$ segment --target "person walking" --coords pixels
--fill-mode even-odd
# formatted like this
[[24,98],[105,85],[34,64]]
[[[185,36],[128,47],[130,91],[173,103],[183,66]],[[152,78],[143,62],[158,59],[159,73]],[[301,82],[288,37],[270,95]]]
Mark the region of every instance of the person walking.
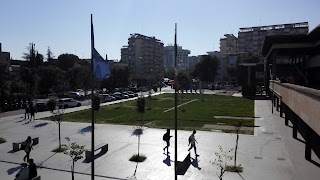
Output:
[[194,149],[195,155],[196,157],[199,156],[196,151],[196,147],[195,143],[197,142],[198,143],[195,138],[196,131],[194,130],[193,129],[193,133],[190,135],[188,141],[189,139],[189,143],[188,146],[191,144],[190,148],[187,150],[190,151],[193,147]]
[[32,141],[30,136],[28,136],[27,140],[24,142],[23,142],[25,153],[26,151],[26,154],[23,159],[25,162],[26,160],[26,158],[28,163],[29,161],[29,157],[30,153],[33,148],[32,147]]
[[35,109],[31,104],[30,109],[30,122],[32,119],[32,117],[34,121],[35,119]]
[[167,156],[169,153],[168,149],[170,145],[170,138],[173,136],[170,136],[170,129],[167,129],[167,132],[163,135],[163,139],[166,143],[166,145],[163,149],[163,150],[165,154],[165,149],[167,149]]
[[36,177],[37,177],[37,169],[36,164],[35,164],[33,159],[29,159],[29,172],[28,179],[30,179],[30,180]]
[[29,117],[30,109],[28,104],[26,104],[25,109],[25,115],[24,119],[29,119]]

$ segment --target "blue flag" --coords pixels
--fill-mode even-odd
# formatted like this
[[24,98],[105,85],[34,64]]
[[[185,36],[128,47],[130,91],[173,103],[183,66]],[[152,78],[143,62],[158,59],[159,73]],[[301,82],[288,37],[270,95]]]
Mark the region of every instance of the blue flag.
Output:
[[110,77],[110,68],[108,62],[109,61],[104,60],[101,56],[96,50],[94,47],[92,50],[93,65],[94,71],[94,76],[99,79],[106,79]]

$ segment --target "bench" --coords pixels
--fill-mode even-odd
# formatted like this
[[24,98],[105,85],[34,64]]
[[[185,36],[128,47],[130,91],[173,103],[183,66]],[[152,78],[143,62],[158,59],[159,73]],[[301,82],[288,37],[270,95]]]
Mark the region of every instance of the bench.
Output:
[[[108,144],[107,144],[101,143],[103,144],[100,144],[96,146],[95,145],[94,152],[95,152],[99,150],[102,150],[99,153],[94,155],[94,159],[97,159],[95,158],[99,157],[104,154],[108,151]],[[85,153],[85,159],[89,161],[92,161],[92,154],[91,150],[86,150]]]
[[[13,151],[15,152],[20,150],[21,148],[21,144],[26,141],[24,139],[23,141],[13,142]],[[37,145],[39,142],[39,137],[36,137],[32,138],[32,146]]]
[[190,153],[189,151],[185,151],[180,154],[179,155],[177,159],[177,172],[179,175],[183,175],[186,171],[190,165],[191,164]]

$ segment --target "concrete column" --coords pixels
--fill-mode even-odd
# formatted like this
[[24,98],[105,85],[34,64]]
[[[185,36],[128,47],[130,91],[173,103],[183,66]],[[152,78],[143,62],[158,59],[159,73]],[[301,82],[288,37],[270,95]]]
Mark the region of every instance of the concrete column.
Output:
[[305,146],[305,156],[306,160],[311,160],[312,148],[312,133],[310,128],[308,127],[306,130]]
[[291,109],[290,112],[291,110],[290,114],[291,112],[290,119],[293,125],[293,138],[297,139],[298,127],[298,122],[297,117]]
[[282,101],[280,101],[280,117],[283,117],[283,113],[284,105]]
[[283,104],[284,108],[285,116],[285,125],[288,126],[289,124],[288,125],[289,120],[289,116],[291,115],[289,115],[290,111],[289,113],[289,107],[288,109],[287,105]]

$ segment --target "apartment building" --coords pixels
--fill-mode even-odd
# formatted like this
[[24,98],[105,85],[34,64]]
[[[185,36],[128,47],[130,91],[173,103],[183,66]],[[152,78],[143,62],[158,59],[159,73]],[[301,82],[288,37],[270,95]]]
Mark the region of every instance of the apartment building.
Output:
[[3,52],[2,49],[2,45],[0,42],[0,62],[5,63],[9,65],[10,65],[10,52]]
[[[177,68],[180,70],[187,70],[189,69],[188,56],[190,54],[190,50],[184,49],[182,49],[182,46],[177,46]],[[173,69],[175,65],[175,52],[174,47],[173,45],[169,45],[164,47],[164,68],[167,70]]]
[[299,23],[284,24],[272,25],[264,26],[250,27],[240,28],[238,34],[238,52],[252,53],[252,54],[256,55],[261,56],[261,51],[265,37],[267,36],[282,35],[288,35],[307,34],[309,30],[308,26],[308,22],[301,22]]
[[141,85],[150,85],[160,80],[163,76],[164,71],[163,68],[163,63],[164,53],[163,44],[160,40],[153,37],[146,36],[141,34],[136,33],[134,34],[130,34],[130,37],[128,39],[128,45],[123,47],[121,50],[121,60],[125,62],[127,61],[129,66],[130,71],[130,75],[131,81],[135,83],[140,86]]

